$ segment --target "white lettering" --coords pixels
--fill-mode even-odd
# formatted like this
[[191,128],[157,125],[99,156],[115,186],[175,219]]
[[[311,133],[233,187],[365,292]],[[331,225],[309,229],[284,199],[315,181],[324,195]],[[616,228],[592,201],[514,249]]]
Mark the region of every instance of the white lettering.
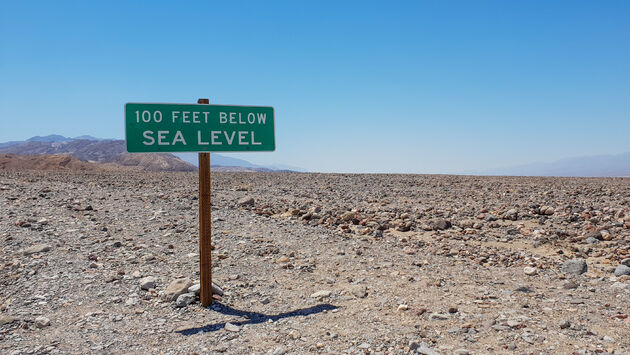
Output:
[[246,136],[246,134],[250,132],[244,131],[239,131],[238,133],[239,141],[239,145],[249,145],[249,144],[246,140],[245,142]]
[[184,145],[186,145],[186,142],[181,132],[182,131],[177,131],[173,140],[172,145],[174,145],[178,142],[180,142]]
[[239,124],[246,124],[246,122],[242,120],[242,115],[241,113],[237,114],[239,115]]
[[220,120],[220,123],[223,124],[227,123],[227,114],[224,112],[220,112],[219,116]]
[[203,112],[205,120],[205,123],[208,123],[208,118],[209,112]]
[[169,145],[168,142],[164,142],[165,138],[166,140],[166,135],[167,133],[168,135],[169,131],[158,131],[158,145]]
[[143,141],[143,144],[146,145],[152,145],[155,143],[155,139],[152,137],[153,131],[147,131],[143,132],[143,137],[148,141]]
[[172,123],[175,123],[175,120],[179,118],[178,115],[181,112],[177,111],[172,111]]
[[182,114],[182,122],[185,123],[190,123],[190,121],[188,120],[190,112],[186,111],[183,111]]
[[211,144],[214,145],[222,145],[222,142],[218,141],[219,137],[219,133],[220,135],[221,131],[211,131]]
[[198,131],[198,144],[201,145],[207,145],[210,143],[202,141],[202,136],[201,138],[202,132],[200,131]]
[[228,137],[228,133],[224,131],[225,132],[223,132],[226,138],[228,145],[232,145],[232,142],[235,136],[235,131],[232,132],[231,137]]
[[193,112],[193,123],[200,123],[199,119],[198,115],[199,117],[199,112]]
[[249,113],[247,117],[247,122],[248,120],[249,124],[254,124],[256,119],[256,118],[254,113]]
[[259,124],[265,124],[266,120],[266,112],[265,114],[261,113],[258,113],[258,118]]
[[236,124],[236,113],[234,112],[230,112],[229,115],[230,119],[230,123],[232,124]]
[[251,134],[251,144],[254,145],[260,145],[263,143],[259,142],[255,142],[254,133],[256,132],[252,131]]

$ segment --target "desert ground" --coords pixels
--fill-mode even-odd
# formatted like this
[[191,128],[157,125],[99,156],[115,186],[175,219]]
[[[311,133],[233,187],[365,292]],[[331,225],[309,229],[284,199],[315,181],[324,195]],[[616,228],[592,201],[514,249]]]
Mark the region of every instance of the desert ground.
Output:
[[541,178],[402,175],[239,173],[212,173],[213,280],[218,287],[213,306],[203,309],[195,293],[199,282],[198,179],[196,173],[157,173],[116,171],[88,172],[0,171],[0,354],[195,354],[299,354],[303,353],[358,354],[622,354],[630,352],[630,178]]

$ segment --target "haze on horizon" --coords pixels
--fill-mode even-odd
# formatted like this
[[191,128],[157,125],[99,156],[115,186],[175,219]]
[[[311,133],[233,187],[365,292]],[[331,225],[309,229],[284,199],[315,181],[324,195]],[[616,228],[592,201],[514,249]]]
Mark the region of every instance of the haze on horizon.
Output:
[[0,142],[51,134],[124,139],[123,106],[126,102],[194,103],[198,97],[209,97],[212,103],[275,107],[277,152],[271,153],[228,154],[261,165],[284,164],[321,172],[454,173],[486,170],[571,157],[630,152],[630,68],[630,2],[558,1],[401,2],[387,3],[323,1],[314,3],[194,2],[4,2],[0,4]]

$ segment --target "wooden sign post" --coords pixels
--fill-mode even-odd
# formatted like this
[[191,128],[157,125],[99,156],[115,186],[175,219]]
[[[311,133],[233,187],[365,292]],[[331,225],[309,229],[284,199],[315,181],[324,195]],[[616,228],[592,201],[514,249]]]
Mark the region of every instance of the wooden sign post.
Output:
[[[200,237],[199,241],[200,245],[200,298],[201,304],[205,307],[211,305],[212,301],[212,269],[211,248],[212,250],[211,239],[211,182],[210,153],[202,153],[198,153],[199,165],[199,203]],[[209,99],[199,99],[197,104],[209,104]]]
[[212,304],[211,223],[211,187],[210,152],[238,152],[275,151],[275,120],[273,107],[222,105],[209,105],[209,99],[199,99],[197,104],[133,103],[125,103],[125,124],[126,148],[129,153],[154,152],[199,152],[199,212],[200,234],[200,302],[205,307]]

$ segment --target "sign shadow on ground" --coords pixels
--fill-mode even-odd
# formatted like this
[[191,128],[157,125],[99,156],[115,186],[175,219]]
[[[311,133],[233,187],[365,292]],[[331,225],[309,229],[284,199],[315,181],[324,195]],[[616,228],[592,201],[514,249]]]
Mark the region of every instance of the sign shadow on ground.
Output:
[[[262,313],[238,310],[226,305],[216,302],[212,305],[212,309],[225,315],[242,317],[248,319],[243,321],[231,321],[229,323],[239,326],[250,324],[257,324],[266,322],[269,320],[275,321],[286,318],[293,317],[306,316],[336,309],[339,307],[329,304],[321,304],[314,306],[274,315],[269,315]],[[224,328],[227,322],[221,322],[207,325],[205,326],[186,329],[177,332],[184,335],[193,335],[198,333],[213,332]]]

